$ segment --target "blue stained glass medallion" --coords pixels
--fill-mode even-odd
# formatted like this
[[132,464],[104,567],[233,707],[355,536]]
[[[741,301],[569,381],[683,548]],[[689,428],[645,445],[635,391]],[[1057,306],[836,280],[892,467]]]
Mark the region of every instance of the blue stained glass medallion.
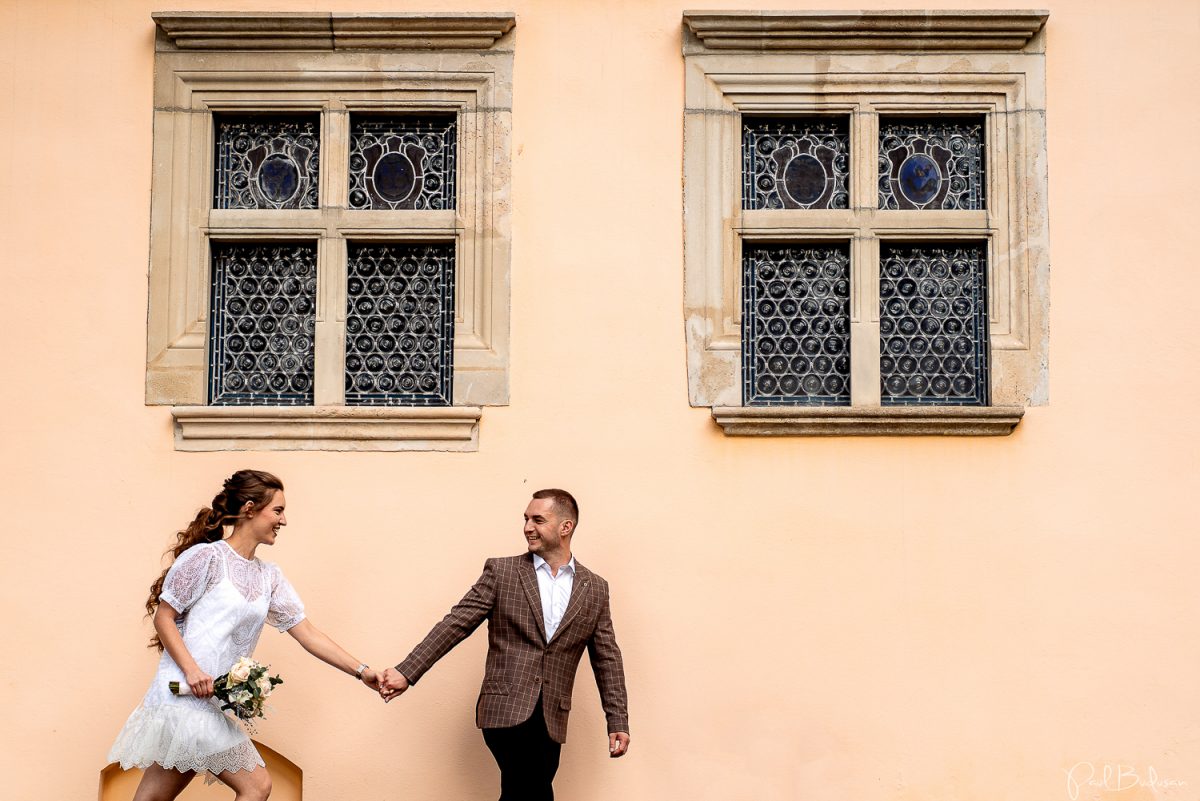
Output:
[[922,154],[912,154],[902,162],[898,174],[900,189],[904,196],[915,205],[923,205],[929,203],[938,193],[942,184],[942,177],[937,165],[931,158]]
[[884,116],[880,120],[879,163],[879,209],[909,209],[984,210],[986,197],[984,142],[985,123],[983,117],[942,117],[902,118]]

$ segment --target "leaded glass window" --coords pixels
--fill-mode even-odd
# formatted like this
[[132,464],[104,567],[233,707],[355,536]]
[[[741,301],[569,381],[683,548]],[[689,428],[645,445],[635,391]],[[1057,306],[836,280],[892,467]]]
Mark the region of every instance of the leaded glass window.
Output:
[[907,118],[881,117],[879,129],[879,209],[981,210],[985,208],[984,121],[982,117],[957,118],[945,117]]
[[[1045,403],[1048,251],[1045,218],[1045,13],[1034,12],[981,13],[964,30],[960,13],[926,13],[921,32],[932,48],[914,48],[911,13],[873,12],[849,20],[845,31],[830,33],[827,13],[773,15],[721,12],[687,12],[683,44],[686,73],[683,150],[684,305],[689,403],[711,408],[714,421],[730,436],[885,435],[977,435],[1010,433],[1028,403]],[[828,248],[839,242],[847,292],[815,315],[798,300],[817,285],[781,279],[786,253]],[[825,362],[794,360],[787,347],[804,356],[823,354]]]
[[850,266],[848,245],[745,245],[743,253],[743,402],[747,405],[847,405],[850,401],[849,324]]
[[314,209],[318,207],[318,189],[320,122],[318,115],[277,115],[257,114],[241,116],[218,115],[214,118],[216,144],[214,186],[214,209]]
[[955,243],[937,244],[905,244],[883,243],[881,251],[880,302],[881,391],[883,405],[987,405],[989,401],[989,340],[988,336],[986,247],[981,243]]
[[351,125],[349,205],[354,209],[455,209],[455,179],[457,144],[457,121],[453,115],[399,115],[395,116],[353,115]]
[[316,246],[312,243],[212,243],[212,289],[210,315],[209,403],[217,405],[311,405],[313,401],[316,276]]
[[450,405],[452,398],[455,251],[453,243],[421,244],[351,243],[349,247],[346,332],[345,401],[347,405]]
[[743,209],[847,209],[849,204],[848,184],[849,170],[849,124],[845,117],[743,117]]

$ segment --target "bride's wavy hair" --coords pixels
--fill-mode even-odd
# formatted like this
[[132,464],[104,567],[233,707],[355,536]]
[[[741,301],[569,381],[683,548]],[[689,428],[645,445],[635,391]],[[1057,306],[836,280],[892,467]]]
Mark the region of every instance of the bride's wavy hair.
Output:
[[[284,487],[279,478],[265,471],[251,470],[240,470],[224,481],[223,490],[213,498],[211,505],[200,509],[193,521],[184,529],[177,533],[177,542],[165,553],[171,553],[171,564],[185,551],[197,544],[217,541],[223,538],[225,526],[235,523],[241,516],[241,509],[249,501],[256,512],[266,507],[271,501],[276,491],[283,491]],[[159,604],[159,600],[170,564],[152,585],[145,606],[147,617],[153,615]],[[148,646],[163,651],[163,646],[156,632]]]

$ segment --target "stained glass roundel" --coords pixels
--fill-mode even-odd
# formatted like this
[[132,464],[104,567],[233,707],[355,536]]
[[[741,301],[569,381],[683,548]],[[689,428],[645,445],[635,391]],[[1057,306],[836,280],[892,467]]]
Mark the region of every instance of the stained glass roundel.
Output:
[[937,117],[920,118],[881,117],[879,133],[879,209],[898,209],[980,210],[986,208],[985,145],[986,122],[983,116],[961,117]]
[[743,209],[848,209],[849,147],[849,119],[845,117],[821,116],[801,117],[744,117],[742,123],[742,153]]
[[385,200],[391,203],[398,203],[408,199],[416,185],[417,175],[412,161],[403,153],[393,152],[382,156],[375,165],[372,176],[376,192]]
[[924,154],[913,154],[904,161],[899,170],[899,182],[902,193],[911,202],[918,205],[926,204],[937,196],[942,183],[942,179],[936,163]]
[[319,159],[318,147],[320,121],[317,115],[214,115],[216,141],[213,208],[226,209],[244,209],[317,208]]
[[785,191],[797,204],[810,205],[816,202],[826,191],[827,175],[825,168],[816,157],[806,154],[800,154],[790,160],[785,167],[784,180]]
[[349,163],[349,202],[353,209],[425,210],[454,208],[457,140],[457,118],[447,114],[413,115],[366,115],[352,115]]
[[300,172],[294,160],[286,154],[277,153],[267,157],[260,166],[256,176],[260,191],[266,198],[275,203],[285,203],[298,192],[300,184]]

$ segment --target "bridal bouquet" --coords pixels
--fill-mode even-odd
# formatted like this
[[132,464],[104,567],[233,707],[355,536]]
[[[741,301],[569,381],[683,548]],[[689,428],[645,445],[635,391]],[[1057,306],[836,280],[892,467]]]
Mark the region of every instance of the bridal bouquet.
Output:
[[[246,657],[241,657],[228,672],[216,678],[213,683],[214,697],[220,702],[222,711],[231,711],[252,730],[251,719],[264,717],[265,702],[275,687],[284,681],[278,676],[268,676],[269,667]],[[186,683],[171,680],[168,685],[170,692],[175,695],[191,695],[192,691]]]

